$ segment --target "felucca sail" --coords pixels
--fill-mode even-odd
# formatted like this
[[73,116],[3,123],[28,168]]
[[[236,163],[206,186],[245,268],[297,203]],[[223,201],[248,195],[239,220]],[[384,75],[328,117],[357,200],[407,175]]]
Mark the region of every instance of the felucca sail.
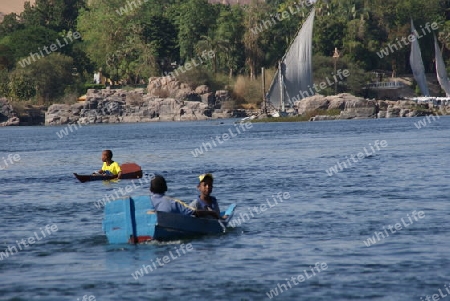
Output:
[[449,82],[447,73],[444,61],[443,60],[442,54],[439,48],[439,46],[435,36],[434,37],[435,53],[436,69],[437,77],[438,81],[442,88],[445,92],[447,97],[450,97],[450,82]]
[[421,91],[424,96],[430,96],[426,81],[424,65],[423,64],[420,48],[419,46],[417,33],[412,20],[411,21],[411,26],[412,34],[416,37],[413,41],[411,46],[410,61],[410,65],[415,79],[418,84]]
[[313,24],[315,13],[314,7],[309,16],[298,33],[295,39],[291,44],[287,52],[282,59],[280,63],[271,85],[267,94],[267,99],[276,110],[283,111],[286,103],[293,104],[294,101],[299,100],[305,97],[309,96],[310,90],[313,85],[312,66],[312,40]]

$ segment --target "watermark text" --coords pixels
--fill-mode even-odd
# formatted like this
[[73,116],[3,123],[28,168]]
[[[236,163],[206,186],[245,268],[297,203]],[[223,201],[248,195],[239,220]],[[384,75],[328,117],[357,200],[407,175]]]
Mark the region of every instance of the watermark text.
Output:
[[21,159],[19,154],[8,154],[7,158],[3,157],[2,158],[2,163],[0,160],[0,170],[4,170],[8,168],[8,166],[10,166],[21,160],[19,159]]
[[[58,231],[58,228],[56,224],[52,224],[54,225],[46,225],[44,229],[41,227],[39,228],[40,232],[36,231],[33,233],[34,235],[20,241],[16,240],[16,244],[10,245],[6,248],[4,252],[0,252],[0,261],[18,253],[18,252],[26,249],[30,247],[30,246],[52,234],[57,231]],[[42,236],[38,235],[41,234]]]
[[258,215],[266,211],[267,211],[267,209],[275,207],[278,203],[278,202],[282,202],[290,198],[290,193],[288,192],[279,192],[275,195],[272,195],[272,204],[268,197],[267,199],[266,197],[266,203],[260,204],[260,206],[248,207],[247,209],[248,213],[240,213],[239,217],[233,219],[228,225],[232,227],[237,227],[253,218],[254,218],[255,214]]
[[413,218],[411,218],[407,213],[407,217],[410,223],[406,222],[405,222],[404,218],[401,218],[401,223],[396,223],[393,225],[388,225],[387,228],[383,227],[383,232],[374,232],[374,235],[363,242],[368,247],[375,244],[381,240],[382,239],[389,237],[389,233],[388,230],[389,228],[390,233],[393,234],[403,229],[403,227],[407,228],[408,227],[416,221],[425,217],[425,213],[422,211],[418,211],[420,212],[413,211],[411,214]]
[[357,155],[351,154],[350,158],[346,157],[347,160],[345,160],[342,162],[337,162],[337,164],[333,166],[326,170],[326,173],[330,176],[351,167],[353,161],[353,163],[357,163],[361,160],[374,154],[382,149],[380,147],[384,148],[388,146],[388,144],[386,140],[376,140],[373,146],[369,142],[370,150],[373,152],[368,151],[366,147],[363,148],[364,152],[358,152]]
[[[296,285],[319,274],[320,272],[328,269],[328,267],[327,263],[323,262],[321,263],[317,262],[313,267],[309,266],[310,270],[309,271],[305,270],[302,271],[305,273],[300,274],[297,276],[293,276],[289,279],[286,278],[287,281],[284,283],[278,283],[276,287],[268,292],[266,292],[266,296],[267,295],[269,299],[271,299],[288,290],[292,288],[292,285],[292,284]],[[305,276],[302,275],[304,274]]]
[[[161,258],[156,258],[156,260],[151,259],[151,264],[147,265],[144,264],[140,269],[131,274],[134,279],[137,280],[147,274],[156,270],[160,267],[162,267],[167,264],[183,255],[184,255],[193,250],[193,247],[191,243],[185,244],[181,244],[175,248],[174,252],[169,251],[169,255],[164,256]],[[176,255],[173,254],[176,253]]]
[[19,61],[19,65],[23,68],[40,59],[47,55],[49,55],[53,52],[55,52],[73,42],[73,41],[81,38],[81,34],[79,32],[75,31],[76,32],[69,32],[66,36],[62,38],[64,42],[63,44],[59,39],[56,39],[55,43],[51,44],[50,46],[46,46],[42,47],[42,50],[39,46],[37,53],[30,52],[30,55],[26,58]]
[[237,136],[243,133],[247,130],[253,127],[252,122],[239,122],[241,123],[234,124],[234,128],[229,128],[227,132],[221,135],[217,135],[216,137],[211,139],[211,142],[204,142],[197,148],[190,153],[195,157],[197,157],[212,149]]
[[388,46],[380,50],[377,54],[381,59],[388,56],[396,51],[400,50],[407,46],[414,41],[419,39],[432,32],[432,30],[437,30],[439,26],[438,26],[437,22],[430,23],[428,21],[425,25],[425,29],[421,24],[420,28],[423,34],[424,35],[420,35],[417,30],[416,30],[407,37],[403,37],[399,40],[397,37],[395,43],[389,43]]

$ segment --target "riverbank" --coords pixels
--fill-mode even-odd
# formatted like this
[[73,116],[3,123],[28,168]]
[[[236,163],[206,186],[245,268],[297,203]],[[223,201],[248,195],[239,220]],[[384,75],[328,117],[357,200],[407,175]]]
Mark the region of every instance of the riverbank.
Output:
[[234,118],[240,118],[255,116],[252,122],[288,122],[357,119],[407,117],[420,117],[432,115],[448,115],[450,111],[450,104],[440,105],[429,103],[419,103],[409,100],[390,101],[386,100],[368,100],[345,93],[332,96],[317,95],[295,102],[294,108],[287,110],[287,116],[274,118],[255,110],[233,109],[233,102],[228,91],[224,90],[210,92],[207,86],[200,86],[193,90],[175,80],[160,78],[153,78],[148,87],[148,93],[144,93],[144,89],[137,89],[129,91],[117,89],[88,90],[85,101],[80,101],[74,104],[53,104],[48,107],[42,106],[22,106],[15,108],[4,99],[0,99],[0,126],[37,125],[93,124],[106,123],[126,123],[168,121],[189,121]]
[[409,100],[400,100],[396,101],[384,100],[368,100],[345,93],[331,96],[314,95],[316,96],[303,99],[294,103],[294,109],[287,110],[285,117],[271,117],[267,114],[261,114],[251,122],[285,122],[308,121],[338,120],[353,119],[390,118],[403,117],[420,117],[432,115],[450,115],[450,104],[440,105],[429,103],[419,103]]

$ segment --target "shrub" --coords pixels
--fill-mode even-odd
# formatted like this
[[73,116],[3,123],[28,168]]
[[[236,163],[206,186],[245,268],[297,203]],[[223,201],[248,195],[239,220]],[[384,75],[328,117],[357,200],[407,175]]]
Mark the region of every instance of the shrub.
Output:
[[177,80],[181,82],[189,85],[191,89],[195,89],[197,87],[201,85],[207,85],[210,89],[210,91],[214,91],[223,89],[228,83],[228,78],[225,76],[215,75],[210,71],[202,67],[198,67],[193,69],[192,69],[183,73],[179,72],[176,77],[176,73],[173,73]]
[[250,78],[242,76],[238,76],[235,83],[233,87],[232,96],[239,104],[247,103],[251,103],[257,106],[262,102],[262,93],[261,82],[257,80],[251,80]]
[[85,93],[86,93],[88,89],[105,89],[105,86],[102,84],[92,84],[88,83],[90,84],[85,84],[84,87]]

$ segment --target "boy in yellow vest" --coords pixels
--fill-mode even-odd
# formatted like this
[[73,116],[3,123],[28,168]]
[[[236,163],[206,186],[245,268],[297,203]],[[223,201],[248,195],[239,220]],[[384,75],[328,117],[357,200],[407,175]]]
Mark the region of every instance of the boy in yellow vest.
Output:
[[121,169],[118,163],[112,160],[113,154],[111,150],[104,150],[102,153],[102,161],[104,162],[101,169],[97,172],[100,174],[105,175],[111,175],[115,176],[114,178],[120,179],[121,177]]

